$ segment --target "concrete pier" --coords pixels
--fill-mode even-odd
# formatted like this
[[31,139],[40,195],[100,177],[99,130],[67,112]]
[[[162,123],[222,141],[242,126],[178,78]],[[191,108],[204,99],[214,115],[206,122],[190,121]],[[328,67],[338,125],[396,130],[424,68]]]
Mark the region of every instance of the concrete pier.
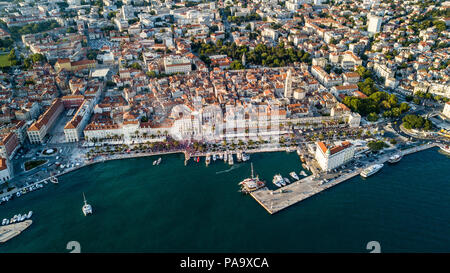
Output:
[[[316,194],[341,183],[360,174],[364,167],[348,173],[345,173],[334,179],[324,184],[320,184],[320,180],[324,178],[314,179],[312,175],[273,191],[266,187],[251,193],[250,194],[259,204],[271,214],[278,212],[290,206],[308,198]],[[406,155],[417,152],[437,146],[438,145],[434,143],[415,147],[401,151],[402,155]],[[390,155],[386,155],[371,164],[384,163],[389,159]]]
[[27,221],[12,224],[0,227],[0,243],[3,243],[13,238],[18,235],[32,224],[32,220],[25,220]]

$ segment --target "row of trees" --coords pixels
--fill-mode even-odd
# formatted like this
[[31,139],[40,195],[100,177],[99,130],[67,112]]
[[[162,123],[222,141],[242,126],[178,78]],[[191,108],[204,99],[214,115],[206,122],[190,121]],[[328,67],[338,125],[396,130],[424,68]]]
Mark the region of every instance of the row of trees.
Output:
[[259,21],[263,19],[256,13],[251,13],[244,16],[228,16],[227,19],[229,21],[237,24],[238,25],[239,25],[244,22],[255,21]]
[[421,100],[432,100],[438,102],[442,102],[444,103],[449,101],[449,99],[445,97],[438,95],[434,95],[431,93],[427,93],[420,91],[418,91],[414,93],[414,96],[407,96],[406,99],[408,101],[412,101],[417,104],[421,104]]
[[37,33],[47,31],[56,28],[60,27],[60,25],[54,20],[49,20],[51,21],[47,21],[39,23],[33,23],[25,25],[21,27],[13,27],[9,28],[10,34],[11,32],[12,37],[17,38],[21,37],[19,36],[21,35],[33,33]]

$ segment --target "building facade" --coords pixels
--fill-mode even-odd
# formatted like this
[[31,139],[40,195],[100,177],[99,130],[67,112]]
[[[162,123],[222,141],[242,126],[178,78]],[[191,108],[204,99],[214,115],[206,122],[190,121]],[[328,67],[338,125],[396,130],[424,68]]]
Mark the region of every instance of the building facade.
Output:
[[27,133],[29,139],[32,144],[41,144],[43,141],[49,130],[54,124],[58,117],[64,110],[64,106],[60,98],[54,100],[50,107],[41,115],[37,121],[36,121],[28,128]]
[[323,171],[329,171],[334,169],[346,163],[352,159],[354,155],[355,151],[354,145],[347,141],[343,142],[339,145],[329,148],[324,143],[320,141],[316,143],[316,150],[315,157],[319,165]]

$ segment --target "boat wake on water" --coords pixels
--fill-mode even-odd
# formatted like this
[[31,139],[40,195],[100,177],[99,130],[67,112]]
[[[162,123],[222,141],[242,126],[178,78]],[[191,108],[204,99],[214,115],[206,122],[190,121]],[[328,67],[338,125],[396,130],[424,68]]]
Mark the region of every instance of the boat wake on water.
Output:
[[235,164],[237,165],[232,165],[232,167],[230,169],[216,172],[216,174],[226,173],[231,171],[240,167],[241,164]]

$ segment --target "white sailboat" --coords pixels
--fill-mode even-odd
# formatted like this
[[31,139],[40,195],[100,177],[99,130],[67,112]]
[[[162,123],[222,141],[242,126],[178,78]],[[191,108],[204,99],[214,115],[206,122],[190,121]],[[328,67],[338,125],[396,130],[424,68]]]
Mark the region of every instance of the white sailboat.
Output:
[[233,155],[231,152],[228,158],[228,161],[229,165],[233,165],[234,164]]
[[85,216],[89,215],[87,214],[92,214],[92,209],[91,205],[87,203],[84,193],[83,192],[84,204],[82,208],[82,210]]

